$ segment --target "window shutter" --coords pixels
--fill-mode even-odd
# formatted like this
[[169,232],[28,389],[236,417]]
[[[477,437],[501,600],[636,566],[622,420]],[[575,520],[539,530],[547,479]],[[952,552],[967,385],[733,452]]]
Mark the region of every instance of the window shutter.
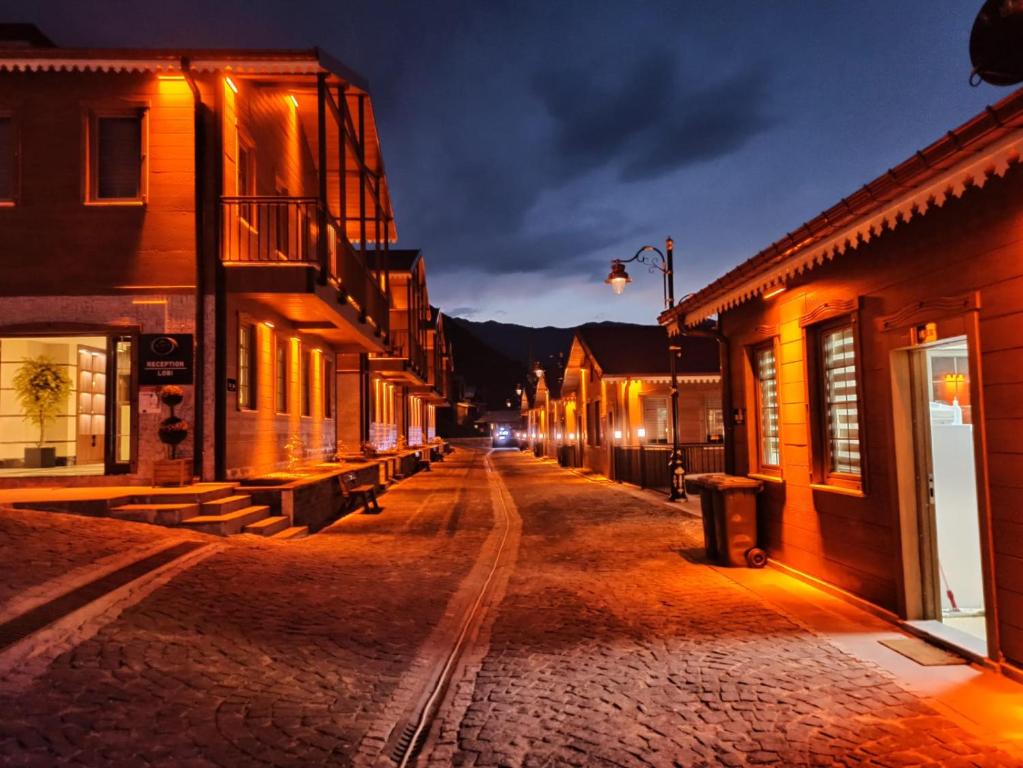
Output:
[[13,120],[9,117],[0,117],[0,200],[9,200],[13,198],[14,192],[14,158],[13,135]]
[[842,474],[861,475],[855,351],[853,330],[850,325],[824,333],[822,338],[824,373],[824,393],[829,463],[829,471]]
[[97,161],[96,165],[97,181],[96,194],[99,199],[135,199],[140,197],[141,175],[141,120],[137,117],[99,117],[97,121]]

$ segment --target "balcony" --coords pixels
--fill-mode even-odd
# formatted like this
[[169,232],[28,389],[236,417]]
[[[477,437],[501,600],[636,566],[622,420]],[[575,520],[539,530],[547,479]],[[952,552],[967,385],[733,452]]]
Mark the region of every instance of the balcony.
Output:
[[410,391],[417,392],[428,389],[427,360],[425,350],[406,327],[392,330],[390,337],[390,349],[384,353],[370,358],[370,370],[376,372],[389,379],[400,380],[410,386]]
[[382,352],[389,327],[389,302],[360,254],[352,248],[336,222],[324,214],[316,197],[231,196],[221,198],[221,258],[226,269],[228,290],[250,294],[293,322],[297,328],[315,332],[328,341],[362,351]]

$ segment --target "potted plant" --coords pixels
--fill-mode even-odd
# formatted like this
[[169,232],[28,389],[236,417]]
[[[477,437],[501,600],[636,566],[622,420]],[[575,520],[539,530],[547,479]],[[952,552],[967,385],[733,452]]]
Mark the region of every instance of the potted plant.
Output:
[[56,463],[56,447],[43,447],[45,426],[59,415],[71,390],[72,383],[64,368],[45,355],[34,358],[26,358],[14,377],[12,384],[25,417],[40,428],[36,447],[25,447],[25,467],[53,467]]
[[187,484],[191,478],[188,459],[176,457],[177,446],[188,437],[189,423],[175,415],[175,407],[183,402],[184,392],[180,386],[167,385],[161,388],[159,395],[161,402],[169,408],[170,415],[161,421],[157,431],[160,441],[168,446],[169,457],[154,461],[154,485],[168,485],[179,486]]

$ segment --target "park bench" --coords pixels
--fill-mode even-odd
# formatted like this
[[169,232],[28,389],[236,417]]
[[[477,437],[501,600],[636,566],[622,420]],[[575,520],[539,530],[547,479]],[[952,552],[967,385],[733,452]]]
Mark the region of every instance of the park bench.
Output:
[[362,506],[366,512],[380,513],[381,509],[376,496],[377,488],[373,483],[363,484],[357,484],[357,479],[353,473],[338,475],[338,485],[344,500],[343,511],[354,509]]

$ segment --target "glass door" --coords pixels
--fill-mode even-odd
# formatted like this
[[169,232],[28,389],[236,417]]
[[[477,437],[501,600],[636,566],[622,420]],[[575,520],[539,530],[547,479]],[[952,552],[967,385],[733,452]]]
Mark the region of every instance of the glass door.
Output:
[[131,471],[137,437],[135,393],[137,388],[134,358],[134,346],[131,336],[114,336],[109,339],[108,348],[107,400],[106,427],[107,438],[105,449],[106,473],[111,474],[123,474]]

